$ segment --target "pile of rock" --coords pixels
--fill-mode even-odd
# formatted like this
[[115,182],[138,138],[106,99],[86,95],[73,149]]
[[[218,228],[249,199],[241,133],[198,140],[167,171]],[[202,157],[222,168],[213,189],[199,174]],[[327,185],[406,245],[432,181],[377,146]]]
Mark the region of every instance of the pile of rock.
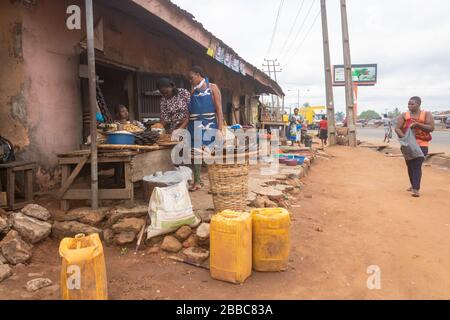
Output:
[[99,233],[107,245],[114,244],[120,246],[130,244],[135,242],[138,235],[145,223],[145,218],[148,213],[148,208],[145,204],[131,208],[120,207],[114,208],[100,208],[97,210],[91,210],[91,208],[78,208],[69,212],[53,225],[52,236],[57,239],[61,239],[65,237],[72,237],[80,233],[88,234]]
[[45,208],[36,204],[30,204],[25,207],[19,212],[8,213],[2,210],[0,212],[0,282],[11,276],[12,272],[11,266],[15,266],[29,262],[32,256],[32,251],[33,245],[42,241],[50,235],[52,230],[51,217],[49,211]]
[[161,244],[154,244],[154,246],[147,251],[150,253],[157,253],[160,249],[169,253],[182,253],[186,261],[197,264],[202,264],[209,256],[209,223],[201,223],[196,230],[188,226],[182,226],[172,235],[168,235],[164,237]]

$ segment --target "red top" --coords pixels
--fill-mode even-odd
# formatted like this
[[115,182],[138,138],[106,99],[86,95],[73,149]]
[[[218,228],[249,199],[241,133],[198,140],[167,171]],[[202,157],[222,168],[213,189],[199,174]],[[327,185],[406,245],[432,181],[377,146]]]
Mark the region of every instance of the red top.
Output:
[[328,129],[328,121],[326,120],[321,120],[319,123],[319,127],[320,129],[324,129],[324,130]]

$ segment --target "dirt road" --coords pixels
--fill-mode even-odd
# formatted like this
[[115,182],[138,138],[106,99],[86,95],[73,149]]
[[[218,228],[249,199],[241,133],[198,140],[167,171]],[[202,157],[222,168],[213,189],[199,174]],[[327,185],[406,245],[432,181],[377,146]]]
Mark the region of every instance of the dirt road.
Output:
[[[320,159],[314,164],[310,173],[306,179],[304,191],[293,208],[292,247],[289,270],[281,273],[255,273],[244,285],[234,285],[210,279],[208,271],[173,262],[160,254],[133,255],[132,251],[122,255],[119,248],[106,248],[106,254],[110,295],[111,299],[347,299],[450,299],[450,185],[450,172],[425,166],[422,197],[418,199],[413,198],[404,190],[409,186],[404,163],[401,159],[387,157],[369,150],[338,147],[326,151],[336,157],[331,160]],[[41,273],[58,284],[59,262],[56,242],[49,240],[35,248],[33,262],[29,267],[19,269],[13,277],[0,284],[0,299],[54,299],[59,297],[56,286],[33,293],[25,292],[23,286],[29,278],[28,273]],[[367,267],[377,265],[381,271],[381,290],[368,290],[367,285]]]

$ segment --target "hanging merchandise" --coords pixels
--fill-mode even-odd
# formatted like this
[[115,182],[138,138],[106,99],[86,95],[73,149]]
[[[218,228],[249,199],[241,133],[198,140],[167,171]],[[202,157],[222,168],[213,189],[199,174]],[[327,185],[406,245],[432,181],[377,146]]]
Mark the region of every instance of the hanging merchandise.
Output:
[[225,56],[224,63],[227,67],[231,68],[232,64],[232,57],[231,53],[227,53],[229,52],[225,53]]
[[113,118],[108,108],[104,97],[100,86],[98,80],[96,83],[96,93],[97,105],[98,111],[100,111],[103,117],[104,122],[107,123],[111,123],[113,122]]
[[225,56],[225,52],[224,48],[223,48],[219,46],[217,49],[216,53],[215,54],[215,59],[221,63],[224,63]]
[[232,63],[232,70],[234,70],[234,71],[239,73],[240,71],[240,60],[236,58],[233,58]]
[[240,60],[239,72],[243,75],[245,76],[246,75],[245,68],[245,63],[241,61]]
[[212,48],[208,48],[207,51],[207,55],[211,57],[214,57],[214,50]]

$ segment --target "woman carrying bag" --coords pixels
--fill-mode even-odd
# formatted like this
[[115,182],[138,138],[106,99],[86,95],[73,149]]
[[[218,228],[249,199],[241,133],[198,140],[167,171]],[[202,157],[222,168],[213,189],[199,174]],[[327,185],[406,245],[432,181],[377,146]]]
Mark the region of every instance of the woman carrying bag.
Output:
[[422,165],[428,153],[429,143],[432,139],[431,134],[435,129],[433,116],[428,112],[421,110],[421,98],[416,96],[410,99],[408,105],[409,111],[401,115],[398,119],[395,131],[400,139],[404,138],[410,128],[413,134],[414,132],[415,139],[423,154],[422,156],[411,159],[405,159],[406,161],[411,187],[406,190],[411,193],[413,197],[419,197],[420,193],[422,173]]

